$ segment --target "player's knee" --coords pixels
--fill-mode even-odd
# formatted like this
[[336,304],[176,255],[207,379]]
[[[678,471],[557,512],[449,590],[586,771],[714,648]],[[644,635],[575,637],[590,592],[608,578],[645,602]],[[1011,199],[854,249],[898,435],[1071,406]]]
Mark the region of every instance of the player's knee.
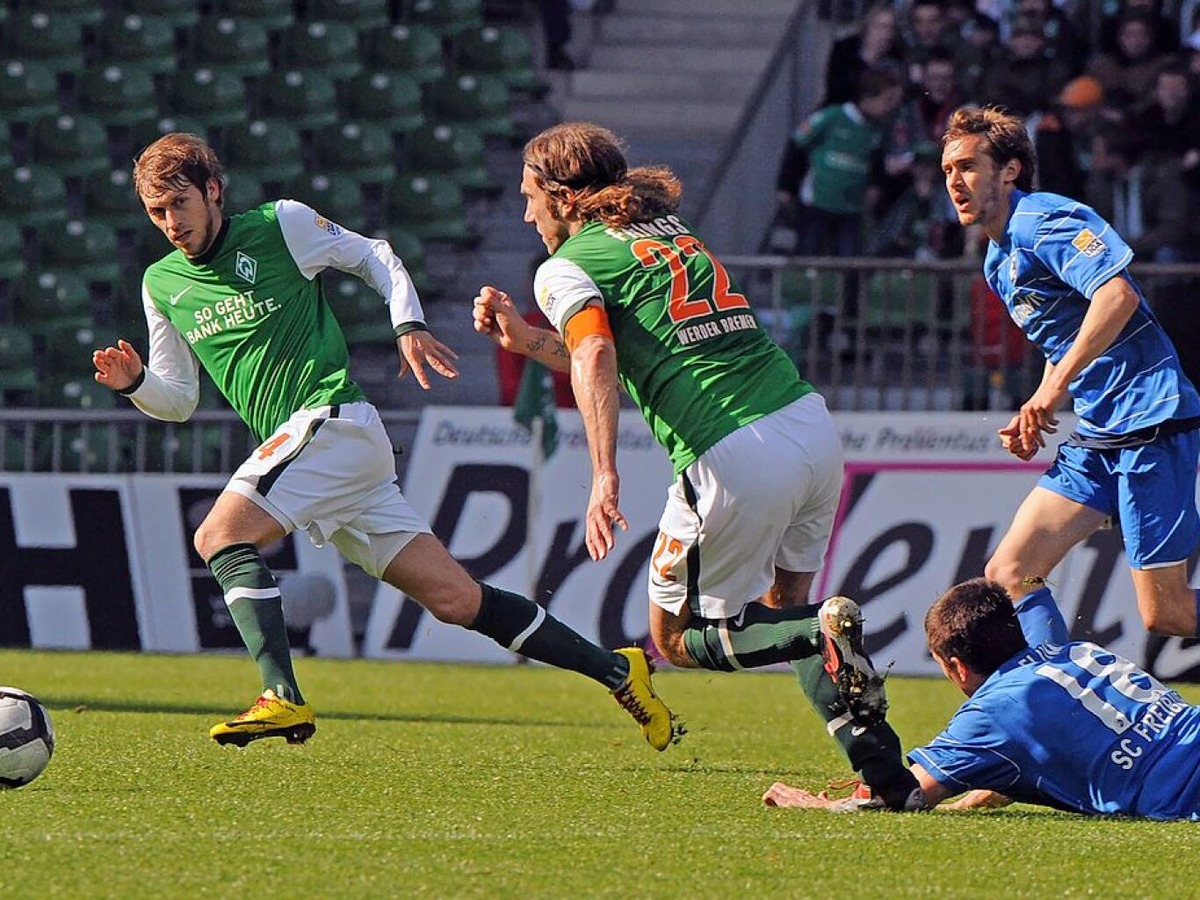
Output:
[[697,662],[687,650],[682,633],[669,635],[657,634],[653,636],[654,643],[658,651],[665,660],[674,666],[684,668],[697,668]]
[[420,597],[414,597],[434,618],[443,623],[467,627],[473,623],[478,613],[478,601],[473,602],[469,593],[443,585],[423,592]]

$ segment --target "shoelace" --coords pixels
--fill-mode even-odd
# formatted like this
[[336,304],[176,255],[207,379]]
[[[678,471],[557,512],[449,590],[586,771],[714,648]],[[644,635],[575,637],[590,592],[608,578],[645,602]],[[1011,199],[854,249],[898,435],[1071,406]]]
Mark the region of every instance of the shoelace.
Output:
[[649,723],[651,717],[638,699],[633,693],[631,684],[628,684],[614,691],[614,696],[619,704],[624,708],[641,724]]
[[247,718],[260,708],[268,707],[272,704],[272,700],[264,696],[260,696],[252,707],[237,716],[234,720],[241,720]]

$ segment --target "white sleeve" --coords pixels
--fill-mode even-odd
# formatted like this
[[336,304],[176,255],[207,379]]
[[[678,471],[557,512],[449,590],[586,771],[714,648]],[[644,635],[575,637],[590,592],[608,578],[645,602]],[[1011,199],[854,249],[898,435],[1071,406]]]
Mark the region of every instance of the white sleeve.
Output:
[[183,336],[155,306],[143,282],[142,292],[143,306],[148,327],[149,343],[144,368],[145,377],[138,389],[127,395],[143,413],[160,420],[178,422],[186,421],[195,410],[199,397],[199,368],[195,357]]
[[388,242],[380,239],[370,239],[330,221],[305,204],[294,200],[284,199],[276,202],[276,214],[286,244],[297,266],[306,279],[313,280],[323,269],[331,267],[358,277],[380,294],[388,306],[393,327],[408,323],[425,321],[422,306],[410,276]]
[[567,321],[588,304],[602,305],[601,291],[589,275],[574,262],[563,258],[551,258],[539,266],[534,279],[534,290],[536,301],[543,312],[560,334],[563,334]]

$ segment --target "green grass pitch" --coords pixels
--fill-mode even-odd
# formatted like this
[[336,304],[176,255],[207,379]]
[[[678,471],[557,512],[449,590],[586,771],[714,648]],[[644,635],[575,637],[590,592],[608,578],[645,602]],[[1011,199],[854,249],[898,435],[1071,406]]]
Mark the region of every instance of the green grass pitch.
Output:
[[[849,772],[789,675],[662,672],[655,679],[660,693],[689,723],[683,743],[657,755],[603,689],[580,676],[535,666],[496,667],[303,659],[297,669],[318,717],[319,733],[303,748],[269,739],[242,750],[208,741],[207,727],[253,700],[256,672],[245,657],[0,651],[0,681],[35,692],[52,712],[59,744],[46,773],[24,789],[0,792],[0,897],[194,897],[198,896],[515,898],[1014,897],[1196,897],[1200,825],[1091,819],[1021,805],[982,813],[844,815],[764,808],[759,797],[775,778],[816,788]],[[953,687],[937,679],[890,679],[894,724],[907,747],[932,736],[958,704]]]

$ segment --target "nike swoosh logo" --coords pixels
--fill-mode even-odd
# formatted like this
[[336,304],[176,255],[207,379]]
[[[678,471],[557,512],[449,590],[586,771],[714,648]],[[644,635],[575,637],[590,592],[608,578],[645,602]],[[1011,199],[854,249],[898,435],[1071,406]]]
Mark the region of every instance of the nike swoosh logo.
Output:
[[169,295],[169,301],[171,305],[176,305],[182,297],[192,289],[193,285],[188,285],[178,293]]

